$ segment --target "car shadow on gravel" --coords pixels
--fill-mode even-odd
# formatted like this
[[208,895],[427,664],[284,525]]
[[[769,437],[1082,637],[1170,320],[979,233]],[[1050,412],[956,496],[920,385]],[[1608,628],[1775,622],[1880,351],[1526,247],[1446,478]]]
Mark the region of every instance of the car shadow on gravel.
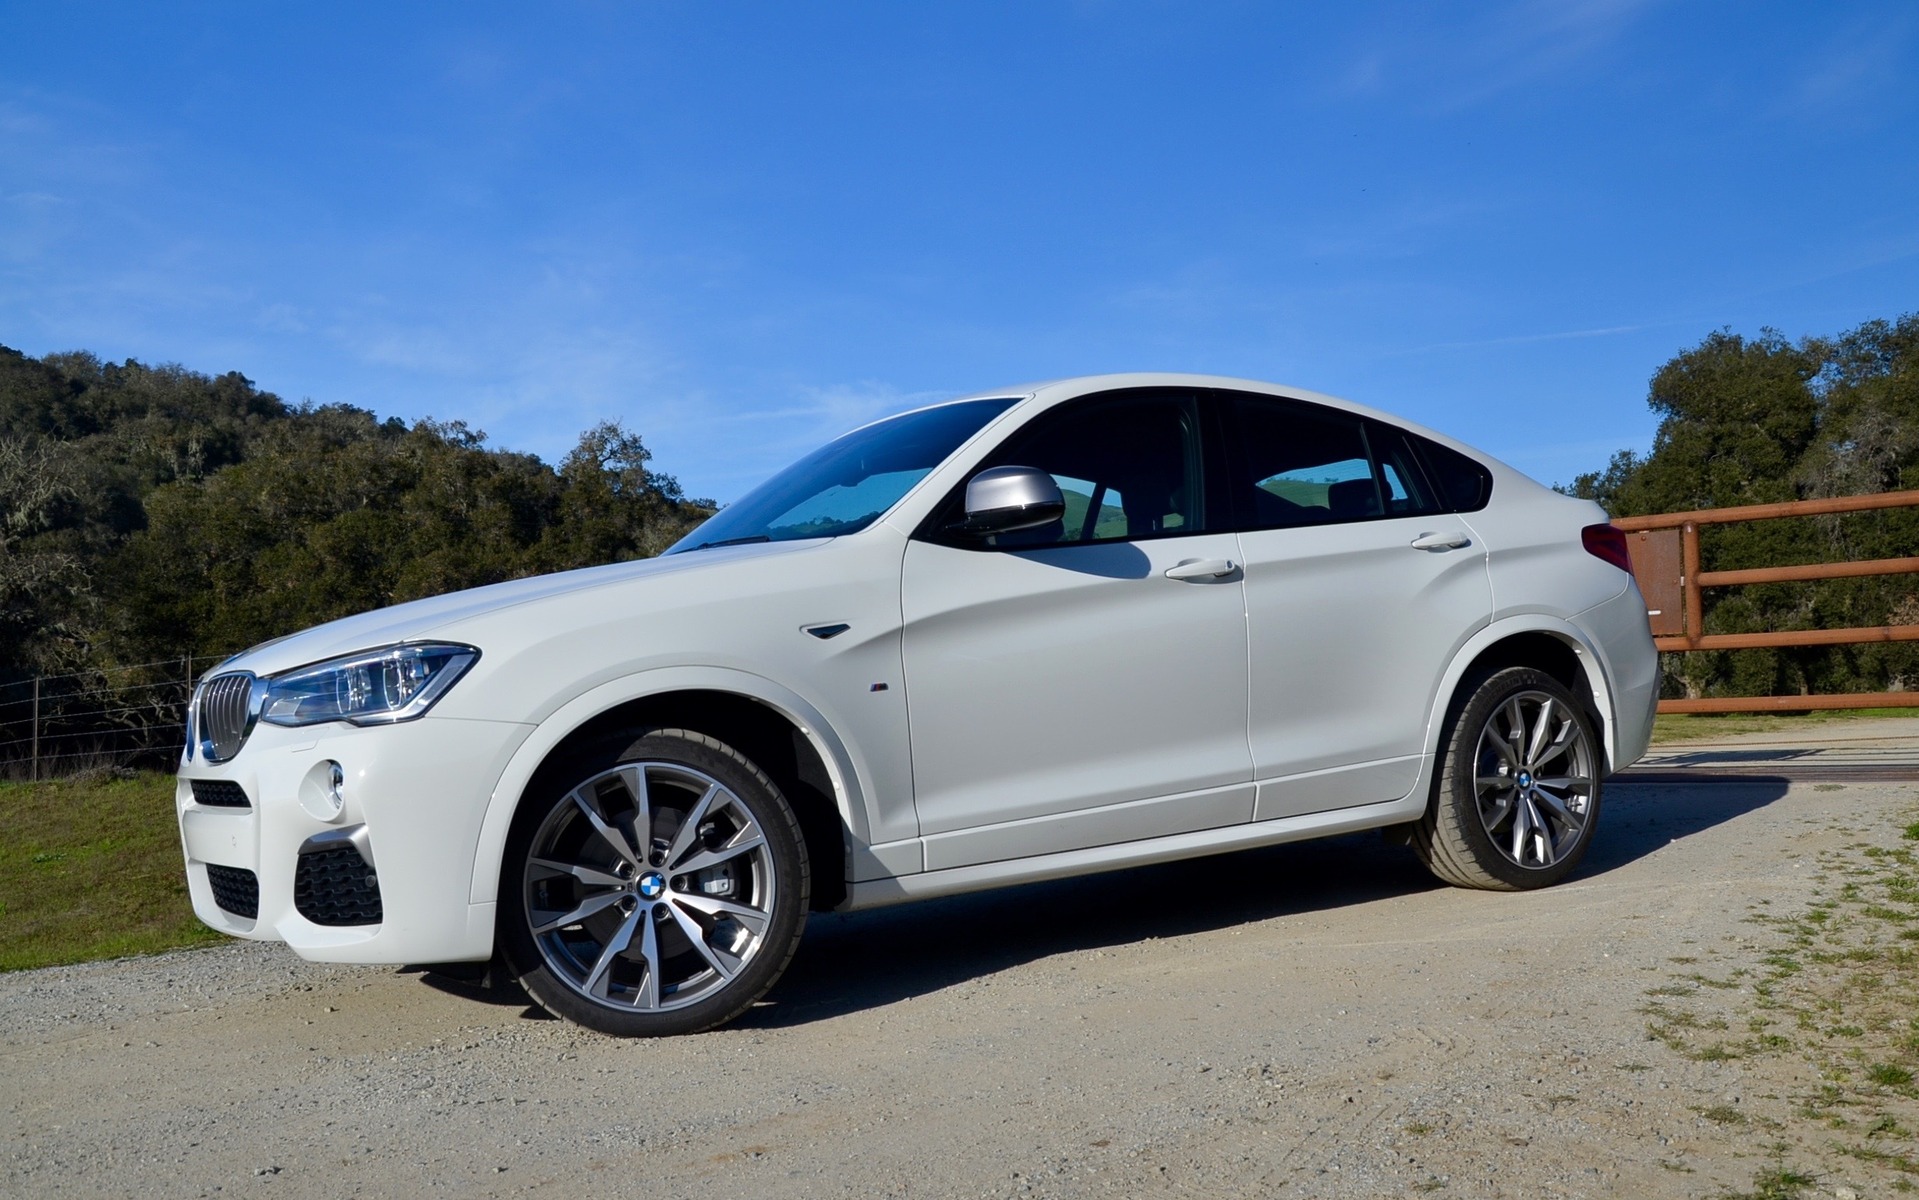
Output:
[[1408,851],[1371,833],[1253,850],[926,901],[848,914],[815,914],[792,964],[764,1002],[733,1022],[733,1027],[774,1027],[812,1022],[893,1003],[1059,954],[1189,935],[1301,913],[1356,904],[1439,887]]
[[1626,866],[1670,844],[1769,805],[1785,796],[1792,780],[1778,775],[1713,775],[1703,771],[1684,784],[1674,784],[1663,777],[1655,782],[1624,776],[1608,781],[1602,799],[1602,814],[1596,837],[1576,877],[1592,877]]
[[[1408,849],[1371,832],[1008,888],[849,914],[814,914],[796,958],[765,1000],[729,1024],[735,1028],[795,1026],[892,1004],[1055,955],[1195,934],[1441,889]],[[1600,876],[1629,865],[1668,845],[1770,804],[1785,795],[1789,781],[1782,777],[1702,777],[1684,785],[1615,779],[1607,786],[1598,836],[1573,879]],[[480,979],[485,965],[473,964],[460,979],[450,968],[416,969],[427,986],[482,1002],[522,1008],[527,1019],[551,1019],[510,979]]]
[[[736,1028],[798,1025],[880,1007],[1057,955],[1168,937],[1187,936],[1254,922],[1329,910],[1441,888],[1408,849],[1368,832],[846,914],[815,914],[790,968],[764,1001],[731,1024]],[[1746,777],[1684,786],[1636,784],[1623,780],[1608,789],[1598,837],[1574,878],[1589,878],[1615,871],[1668,845],[1770,804],[1786,793],[1787,779]]]

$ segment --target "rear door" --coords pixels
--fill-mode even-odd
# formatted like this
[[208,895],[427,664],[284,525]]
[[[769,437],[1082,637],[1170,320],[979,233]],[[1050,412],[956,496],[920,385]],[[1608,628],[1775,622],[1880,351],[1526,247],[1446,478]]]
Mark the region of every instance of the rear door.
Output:
[[1418,776],[1428,716],[1439,677],[1463,642],[1490,621],[1492,599],[1484,546],[1459,514],[1448,511],[1403,434],[1390,426],[1344,411],[1263,395],[1231,394],[1234,433],[1229,478],[1242,532],[1251,658],[1249,736],[1258,786],[1257,820],[1394,800],[1408,793]]

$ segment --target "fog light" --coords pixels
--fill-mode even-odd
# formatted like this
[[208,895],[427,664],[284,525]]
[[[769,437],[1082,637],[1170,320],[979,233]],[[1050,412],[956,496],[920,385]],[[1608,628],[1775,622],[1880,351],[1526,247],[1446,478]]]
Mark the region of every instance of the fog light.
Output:
[[345,772],[339,762],[328,760],[317,764],[308,772],[299,789],[299,800],[302,807],[308,814],[319,820],[329,822],[337,820],[343,814],[345,798]]

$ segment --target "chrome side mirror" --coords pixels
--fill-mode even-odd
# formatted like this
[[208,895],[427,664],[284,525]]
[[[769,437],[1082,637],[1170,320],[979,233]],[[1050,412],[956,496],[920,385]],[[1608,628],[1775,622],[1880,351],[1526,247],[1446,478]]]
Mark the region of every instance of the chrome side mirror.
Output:
[[965,494],[966,519],[960,527],[964,533],[983,536],[1039,527],[1061,519],[1066,511],[1062,493],[1052,476],[1035,468],[1009,465],[991,468],[976,475],[968,482]]

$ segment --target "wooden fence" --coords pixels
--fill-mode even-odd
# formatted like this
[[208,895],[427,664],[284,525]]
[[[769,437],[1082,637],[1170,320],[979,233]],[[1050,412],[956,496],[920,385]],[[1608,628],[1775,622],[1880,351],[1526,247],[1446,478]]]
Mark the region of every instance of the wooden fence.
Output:
[[[1633,571],[1647,604],[1650,625],[1659,651],[1676,652],[1818,646],[1919,640],[1919,624],[1727,634],[1704,633],[1702,592],[1704,588],[1912,573],[1919,573],[1919,556],[1722,571],[1702,569],[1699,533],[1701,526],[1919,506],[1919,489],[1859,496],[1701,510],[1615,519],[1612,524],[1626,533]],[[1919,707],[1919,691],[1660,700],[1659,712],[1710,713],[1885,707]]]

